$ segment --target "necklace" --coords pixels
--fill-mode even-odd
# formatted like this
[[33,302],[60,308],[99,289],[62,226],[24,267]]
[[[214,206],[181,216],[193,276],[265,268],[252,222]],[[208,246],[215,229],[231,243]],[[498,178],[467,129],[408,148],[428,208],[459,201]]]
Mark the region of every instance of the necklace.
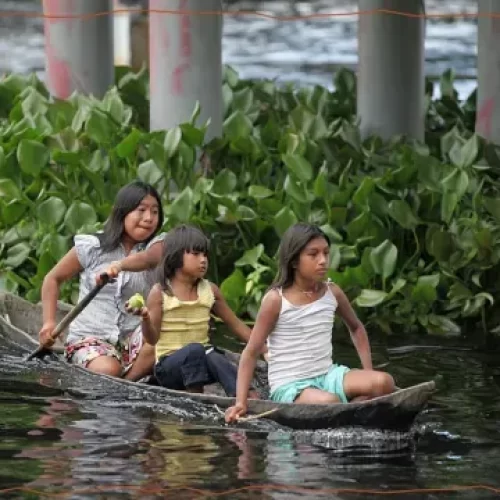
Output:
[[298,285],[295,285],[299,291],[310,298],[313,294],[318,292],[319,288],[319,286],[320,285],[316,284],[313,290],[305,290],[301,289]]

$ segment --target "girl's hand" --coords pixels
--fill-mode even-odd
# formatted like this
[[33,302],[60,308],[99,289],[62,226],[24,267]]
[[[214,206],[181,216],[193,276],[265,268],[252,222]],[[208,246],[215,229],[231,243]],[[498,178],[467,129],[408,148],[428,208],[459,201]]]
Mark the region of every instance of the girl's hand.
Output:
[[49,321],[44,323],[39,333],[39,341],[42,346],[47,347],[51,347],[55,343],[55,339],[52,338],[52,334],[56,327],[56,323],[52,321]]
[[128,301],[127,303],[126,301],[125,306],[127,312],[133,315],[139,316],[143,319],[149,319],[149,311],[147,307],[145,306],[139,308],[135,307],[137,308],[130,307]]
[[246,403],[237,403],[233,406],[228,408],[225,413],[225,419],[226,423],[230,423],[234,421],[236,421],[241,417],[245,415],[247,411],[247,407]]
[[109,279],[109,281],[116,279],[119,273],[122,272],[121,265],[119,261],[115,261],[110,264],[107,269],[104,270],[97,274],[95,280],[96,278],[96,285],[100,285],[102,281],[102,275],[108,275]]

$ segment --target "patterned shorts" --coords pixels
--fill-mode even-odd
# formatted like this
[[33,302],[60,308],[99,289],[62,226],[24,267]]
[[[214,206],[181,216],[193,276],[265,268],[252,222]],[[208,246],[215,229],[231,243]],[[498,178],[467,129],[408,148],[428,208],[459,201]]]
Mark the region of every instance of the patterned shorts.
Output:
[[113,357],[120,362],[125,373],[131,367],[137,356],[142,346],[142,332],[140,324],[130,335],[124,338],[120,338],[116,344],[112,344],[96,337],[87,337],[77,342],[65,346],[65,354],[66,360],[70,363],[79,365],[85,367],[94,359],[101,356],[108,356]]

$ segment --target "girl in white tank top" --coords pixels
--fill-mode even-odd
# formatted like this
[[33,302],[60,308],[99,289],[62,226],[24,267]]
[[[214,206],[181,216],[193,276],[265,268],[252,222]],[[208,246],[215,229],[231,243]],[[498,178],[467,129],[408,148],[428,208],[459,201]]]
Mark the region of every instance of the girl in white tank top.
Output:
[[[282,402],[292,402],[300,404],[327,404],[345,402],[355,399],[367,399],[394,391],[394,381],[389,374],[373,370],[370,345],[364,326],[357,317],[344,292],[336,285],[326,280],[329,264],[330,239],[320,228],[314,225],[299,223],[286,230],[280,246],[278,275],[263,299],[250,339],[242,354],[239,365],[236,404],[226,411],[226,422],[234,421],[246,413],[248,391],[258,357],[267,340],[269,361],[269,379],[272,399]],[[358,353],[363,370],[358,370],[336,365],[332,362],[332,331],[336,312],[341,317],[349,329],[353,343]]]

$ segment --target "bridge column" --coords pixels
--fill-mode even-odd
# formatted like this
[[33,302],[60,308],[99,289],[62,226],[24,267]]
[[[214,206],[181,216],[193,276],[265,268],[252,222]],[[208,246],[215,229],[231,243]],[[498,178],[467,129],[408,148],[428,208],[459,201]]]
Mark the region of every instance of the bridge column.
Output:
[[121,11],[113,14],[113,28],[114,50],[114,62],[115,66],[130,66],[131,62],[131,16],[130,12],[124,12],[127,8],[127,4],[123,4],[118,0],[113,0],[113,9]]
[[490,14],[500,15],[500,2],[496,0],[478,0],[478,11],[480,16],[478,20],[478,58],[477,67],[478,83],[476,129],[477,134],[500,146],[500,18],[487,16]]
[[63,99],[68,97],[75,91],[101,98],[114,82],[113,45],[113,28],[111,15],[97,16],[93,15],[105,11],[109,12],[112,8],[111,0],[43,0],[43,10],[45,16],[86,16],[82,18],[45,18],[45,42],[47,79],[49,91],[56,97]]
[[[357,109],[360,120],[360,128],[363,138],[375,133],[386,140],[395,135],[404,134],[420,140],[424,140],[425,96],[424,45],[425,29],[425,20],[421,17],[409,17],[385,13],[359,15],[358,38],[358,51],[359,55]],[[410,14],[424,14],[424,0],[359,0],[359,11],[382,9],[406,12]]]
[[[158,130],[170,128],[188,120],[193,112],[196,101],[200,101],[201,113],[197,123],[202,124],[210,117],[211,123],[207,132],[206,141],[221,134],[223,109],[222,100],[222,15],[197,15],[195,11],[222,11],[222,4],[220,0],[150,0],[149,38],[150,56],[150,130]],[[183,11],[182,14],[154,12],[165,9]]]

